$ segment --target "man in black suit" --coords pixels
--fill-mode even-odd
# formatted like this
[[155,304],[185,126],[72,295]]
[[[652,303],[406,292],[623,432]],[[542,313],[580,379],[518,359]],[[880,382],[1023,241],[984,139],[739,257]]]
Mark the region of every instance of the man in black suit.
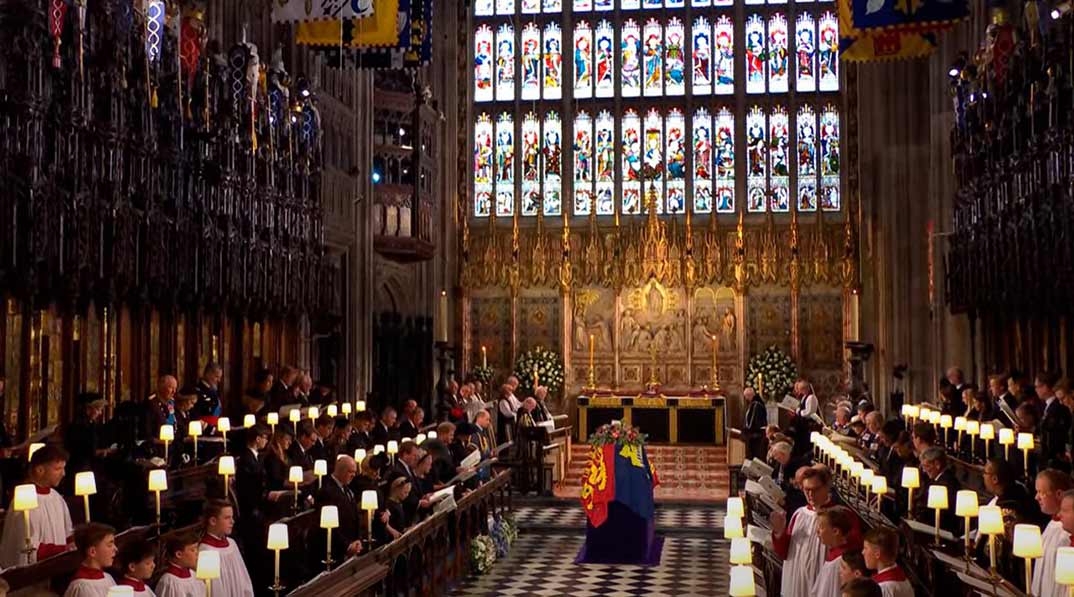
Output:
[[1018,516],[1019,520],[1027,521],[1042,527],[1048,523],[1048,516],[1043,514],[1038,503],[1017,480],[1018,470],[1010,461],[1000,458],[991,458],[985,464],[983,474],[983,481],[986,490],[994,496],[987,505],[997,505],[1004,504],[1004,508],[1014,510]]
[[312,422],[304,421],[299,424],[297,437],[288,450],[289,461],[292,466],[300,466],[305,470],[312,469],[314,460],[310,453],[318,438]]
[[[326,479],[316,497],[316,506],[319,512],[323,506],[337,506],[339,525],[333,532],[331,549],[333,561],[337,564],[362,551],[361,538],[362,534],[359,519],[359,509],[354,495],[349,486],[357,474],[357,464],[351,456],[343,455],[336,460],[332,474]],[[311,553],[323,554],[323,548],[326,543],[325,531],[321,528],[319,544],[322,549],[309,549]]]
[[743,429],[742,430],[746,446],[746,457],[751,459],[764,457],[766,443],[765,432],[767,425],[767,410],[763,400],[752,387],[746,387],[743,392],[743,399],[747,401],[747,407]]
[[288,365],[283,365],[280,369],[271,387],[269,404],[273,410],[277,410],[284,405],[292,403],[292,394],[291,387],[294,383],[295,379],[298,375],[298,370]]
[[1072,424],[1072,416],[1070,410],[1060,402],[1054,391],[1057,377],[1053,372],[1041,372],[1036,376],[1035,385],[1036,393],[1044,405],[1043,416],[1039,427],[1041,440],[1040,455],[1042,466],[1050,466],[1053,461],[1061,459],[1065,452],[1067,441],[1070,436]]
[[336,421],[330,416],[326,414],[322,414],[314,421],[316,436],[314,443],[309,449],[310,458],[314,461],[320,459],[329,461],[330,454],[330,450],[327,443],[328,438],[332,435]]
[[399,440],[398,429],[394,428],[397,418],[397,412],[393,407],[387,406],[383,410],[379,421],[375,425],[372,432],[372,438],[375,445],[386,445],[389,440],[394,439]]
[[[947,467],[947,458],[943,449],[938,447],[929,447],[920,454],[920,467],[929,479],[928,487],[939,485],[947,488],[948,503],[953,505],[957,492],[961,487],[953,472]],[[960,535],[960,519],[956,516],[954,507],[950,507],[941,511],[940,524],[941,528],[953,533],[956,537]],[[919,512],[920,522],[931,524],[935,524],[935,511],[926,507],[927,497],[930,490],[926,488],[918,493],[921,500]]]
[[399,434],[401,438],[412,438],[417,436],[422,422],[424,418],[424,411],[419,407],[415,406],[409,413],[405,415],[403,420],[399,425]]
[[374,445],[371,433],[374,423],[372,414],[368,411],[362,411],[356,415],[353,431],[349,440],[348,447],[351,452],[360,448],[371,451]]

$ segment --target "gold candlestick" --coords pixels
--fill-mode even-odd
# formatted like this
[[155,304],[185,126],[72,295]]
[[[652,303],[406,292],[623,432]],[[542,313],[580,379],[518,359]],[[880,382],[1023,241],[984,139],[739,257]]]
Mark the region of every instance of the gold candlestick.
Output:
[[712,392],[718,394],[721,390],[719,382],[718,363],[718,352],[717,337],[714,333],[711,337],[712,341]]
[[588,385],[591,388],[595,388],[595,374],[594,361],[595,339],[595,335],[591,334],[589,336],[589,362]]
[[650,345],[650,374],[651,372],[649,383],[654,386],[659,383],[657,376],[656,369],[656,349],[655,345]]

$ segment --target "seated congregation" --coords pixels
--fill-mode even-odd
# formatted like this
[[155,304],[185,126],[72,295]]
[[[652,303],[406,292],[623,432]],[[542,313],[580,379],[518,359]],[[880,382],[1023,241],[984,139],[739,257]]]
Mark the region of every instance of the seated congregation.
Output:
[[1037,373],[1031,384],[1017,374],[991,375],[987,394],[964,382],[962,372],[952,367],[942,381],[936,402],[899,405],[895,416],[884,416],[866,396],[856,403],[838,397],[823,409],[807,382],[795,384],[794,401],[781,414],[781,424],[770,424],[764,402],[748,387],[745,392],[748,403],[743,434],[746,458],[739,471],[738,489],[750,540],[765,557],[761,572],[770,595],[840,597],[986,594],[1058,597],[1070,594],[1074,561],[1074,486],[1071,475],[1071,411],[1074,399],[1069,383],[1048,372]]
[[[498,493],[506,495],[512,471],[507,471],[511,442],[498,442],[498,430],[508,435],[551,418],[540,387],[535,398],[516,399],[517,379],[509,379],[500,400],[487,402],[474,383],[452,384],[432,422],[415,401],[382,407],[376,417],[363,401],[340,401],[330,388],[313,388],[304,372],[283,366],[278,382],[268,370],[258,374],[258,382],[225,417],[217,388],[220,368],[210,364],[197,384],[178,391],[174,376],[161,376],[156,393],[143,401],[119,403],[112,418],[105,420],[106,403],[96,394],[82,394],[78,418],[38,443],[6,450],[5,476],[15,470],[22,480],[3,494],[5,513],[0,539],[0,590],[49,591],[71,597],[106,596],[115,585],[131,586],[134,595],[238,597],[289,592],[323,577],[322,573],[369,554],[368,567],[385,575],[377,555],[423,524],[451,525],[441,513],[461,510],[468,501],[476,503],[468,524],[484,525]],[[452,529],[451,550],[466,551],[463,529]],[[282,563],[279,551],[289,548]]]

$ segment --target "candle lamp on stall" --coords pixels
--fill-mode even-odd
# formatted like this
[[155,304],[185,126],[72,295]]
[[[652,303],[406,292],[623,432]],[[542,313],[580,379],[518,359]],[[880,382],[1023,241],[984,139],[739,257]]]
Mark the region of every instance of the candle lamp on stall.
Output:
[[257,424],[256,415],[252,414],[245,414],[243,421],[243,427],[247,429],[253,428]]
[[396,454],[398,454],[399,448],[399,443],[395,440],[389,440],[387,443],[386,451],[389,457],[390,463],[394,466]]
[[14,492],[11,504],[11,509],[16,512],[21,512],[23,516],[25,535],[25,546],[22,551],[26,557],[26,565],[31,564],[30,559],[31,555],[34,551],[31,541],[31,532],[30,511],[39,507],[35,484],[24,484],[16,486]]
[[1025,590],[1027,595],[1031,595],[1033,560],[1043,557],[1043,548],[1040,528],[1033,524],[1016,524],[1013,533],[1013,555],[1025,559]]
[[978,513],[978,534],[988,535],[990,560],[990,571],[994,579],[997,578],[995,546],[996,536],[1005,533],[1001,507],[997,506],[980,506]]
[[752,597],[756,595],[756,590],[753,566],[737,565],[730,568],[729,589],[729,595],[732,597]]
[[953,428],[957,431],[955,450],[960,451],[961,449],[961,443],[966,426],[967,421],[964,416],[955,416]]
[[354,458],[359,467],[366,457],[367,453],[365,449],[361,448],[357,448],[354,453]]
[[366,402],[363,400],[357,400],[355,403],[355,413],[364,412],[366,409]]
[[323,478],[327,473],[327,464],[326,460],[322,459],[317,459],[314,463],[314,473],[318,479],[318,490],[322,489],[323,483]]
[[985,444],[984,458],[987,460],[990,456],[990,443],[995,437],[995,429],[993,423],[982,423],[980,426],[980,436]]
[[376,444],[373,448],[373,455],[377,455],[385,452],[385,446],[382,444]]
[[876,475],[872,469],[864,468],[860,474],[859,479],[865,495],[865,500],[867,507],[870,502],[870,494],[873,481]]
[[226,455],[225,456],[221,456],[218,462],[218,474],[224,477],[224,496],[226,500],[229,493],[229,487],[230,477],[236,473],[234,456]]
[[293,429],[295,437],[297,438],[297,426],[301,419],[301,412],[297,407],[289,412],[289,420],[293,425]]
[[949,431],[953,425],[953,420],[950,414],[942,414],[939,421],[939,425],[943,432],[944,444],[946,447],[949,443]]
[[1014,431],[1009,428],[1002,428],[998,430],[998,443],[1004,447],[1004,459],[1008,461],[1010,457],[1009,454],[1010,446],[1015,443],[1015,438]]
[[205,582],[206,593],[206,597],[212,597],[212,581],[219,578],[221,574],[220,565],[220,552],[213,550],[205,550],[199,552],[195,574],[196,578]]
[[872,490],[877,498],[877,513],[881,510],[883,496],[887,494],[887,479],[882,475],[876,475],[872,482]]
[[430,439],[436,439],[438,436],[437,431],[433,430],[430,430],[427,434],[427,438]]
[[320,519],[320,527],[326,530],[326,558],[323,563],[325,564],[326,570],[330,570],[333,565],[331,543],[332,530],[339,527],[339,516],[337,506],[331,505],[326,505],[321,508]]
[[167,471],[163,469],[154,469],[149,471],[148,482],[148,489],[155,494],[155,504],[156,524],[159,534],[159,529],[161,525],[161,492],[168,490]]
[[336,404],[331,404],[326,407],[326,414],[334,419],[338,416],[338,408]]
[[299,486],[303,479],[303,469],[299,466],[292,466],[289,470],[289,474],[288,479],[289,483],[293,484],[294,498],[294,508],[297,513],[299,506],[299,492],[300,494]]
[[907,512],[911,513],[913,509],[913,490],[920,487],[920,479],[919,468],[907,466],[903,468],[900,486],[908,490],[907,507]]
[[287,524],[283,523],[274,523],[269,526],[267,545],[267,549],[274,551],[274,583],[270,588],[277,597],[284,588],[281,584],[280,565],[280,551],[285,550],[289,548],[289,537]]
[[929,508],[935,510],[935,544],[940,546],[940,529],[941,513],[949,507],[948,497],[948,488],[943,485],[932,485],[928,487],[927,506]]
[[36,451],[44,447],[46,445],[41,442],[34,442],[29,445],[27,453],[27,462],[31,461],[33,456]]
[[1056,563],[1054,575],[1054,580],[1056,584],[1066,586],[1070,597],[1074,597],[1074,547],[1059,547],[1056,553]]
[[920,406],[911,404],[908,410],[909,415],[911,424],[912,425],[917,422],[920,415]]
[[740,538],[732,538],[730,546],[730,564],[737,565],[752,566],[752,551],[750,542],[748,538],[742,537]]
[[742,518],[745,514],[744,503],[742,498],[737,496],[732,496],[727,499],[725,514],[726,517],[735,517]]
[[1029,472],[1028,459],[1029,452],[1034,449],[1035,445],[1034,437],[1032,433],[1024,432],[1020,432],[1017,436],[1017,448],[1023,452],[1023,460],[1025,471],[1028,477]]
[[417,445],[421,446],[427,438],[425,434],[423,433],[419,433],[415,436],[414,440]]
[[217,422],[217,429],[221,434],[223,441],[223,449],[224,453],[228,452],[227,446],[228,438],[228,434],[231,429],[229,417],[220,417]]
[[266,416],[266,420],[270,427],[270,431],[273,436],[275,435],[275,429],[279,422],[279,412],[269,412]]
[[340,408],[342,415],[349,419],[353,418],[352,417],[352,409],[353,405],[349,402],[344,402],[340,404]]
[[365,511],[367,516],[367,539],[371,548],[373,542],[372,531],[373,513],[379,507],[378,498],[378,494],[376,490],[364,490],[361,495],[361,509]]
[[193,420],[189,422],[188,429],[188,435],[192,438],[194,451],[194,464],[197,465],[198,461],[198,438],[202,435],[203,429],[201,420]]
[[724,535],[724,539],[732,539],[745,537],[743,522],[741,517],[733,516],[725,516]]
[[169,424],[164,424],[160,426],[159,434],[159,438],[164,444],[164,459],[166,463],[169,462],[169,447],[171,442],[174,441],[174,427]]
[[74,481],[74,492],[76,496],[81,496],[83,499],[85,522],[91,522],[90,496],[97,493],[94,472],[90,471],[76,473]]
[[315,422],[318,417],[320,416],[320,412],[318,406],[310,406],[307,410],[307,416],[310,420]]
[[973,543],[970,536],[971,526],[971,518],[978,516],[979,508],[978,496],[976,492],[972,490],[959,490],[956,494],[956,516],[964,518],[965,522],[965,538],[966,546],[965,551],[967,559],[972,558],[973,547]]
[[971,438],[970,447],[971,445],[970,453],[971,457],[974,457],[976,453],[976,441],[977,437],[980,433],[980,425],[979,421],[973,420],[966,420],[966,434]]

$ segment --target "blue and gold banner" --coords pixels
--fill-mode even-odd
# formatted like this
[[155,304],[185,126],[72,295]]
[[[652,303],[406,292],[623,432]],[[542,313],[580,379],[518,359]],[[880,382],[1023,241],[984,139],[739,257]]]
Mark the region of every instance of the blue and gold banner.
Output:
[[968,5],[965,0],[851,0],[851,15],[854,28],[867,32],[878,30],[918,33],[946,29],[967,17],[969,13]]
[[[839,29],[840,33],[840,59],[851,62],[869,62],[919,58],[928,56],[934,51],[936,44],[935,36],[932,32],[910,31],[901,31],[897,29],[866,29],[859,27],[854,19],[854,11],[859,4],[869,4],[864,0],[838,0]],[[878,4],[890,4],[893,0],[873,1]],[[951,26],[949,23],[937,28],[941,29]]]

